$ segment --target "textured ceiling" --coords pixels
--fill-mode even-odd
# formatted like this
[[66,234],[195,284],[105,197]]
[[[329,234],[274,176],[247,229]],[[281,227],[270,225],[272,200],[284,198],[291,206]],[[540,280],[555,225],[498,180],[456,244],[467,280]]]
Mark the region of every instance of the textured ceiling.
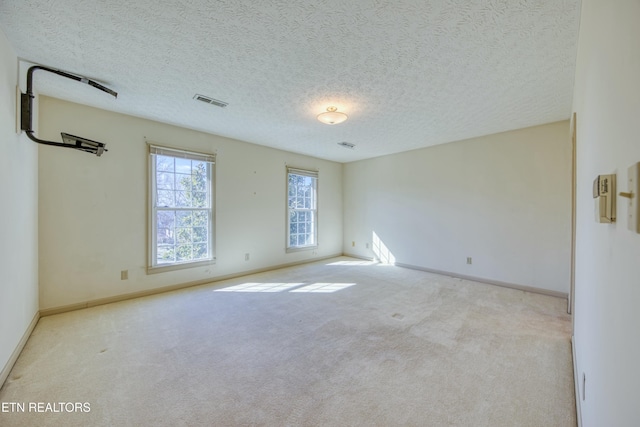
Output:
[[[0,0],[0,25],[20,58],[100,80],[119,93],[118,100],[84,85],[43,72],[36,73],[34,86],[41,93],[89,105],[255,143],[342,162],[362,159],[570,118],[579,20],[580,0],[355,0],[261,0]],[[330,126],[319,123],[315,117],[332,104],[350,116],[346,123]],[[225,109],[192,100],[196,92],[230,103]],[[357,145],[353,151],[336,145],[343,140]]]

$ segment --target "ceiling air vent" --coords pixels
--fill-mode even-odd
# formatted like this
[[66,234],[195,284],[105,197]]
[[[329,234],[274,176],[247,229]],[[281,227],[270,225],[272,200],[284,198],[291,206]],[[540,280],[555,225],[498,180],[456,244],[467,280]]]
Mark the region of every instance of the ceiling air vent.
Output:
[[220,107],[225,108],[228,104],[228,103],[205,96],[200,94],[195,94],[193,98],[193,99],[210,104]]
[[338,145],[344,147],[344,148],[353,149],[355,148],[355,144],[354,144],[347,142],[339,142]]

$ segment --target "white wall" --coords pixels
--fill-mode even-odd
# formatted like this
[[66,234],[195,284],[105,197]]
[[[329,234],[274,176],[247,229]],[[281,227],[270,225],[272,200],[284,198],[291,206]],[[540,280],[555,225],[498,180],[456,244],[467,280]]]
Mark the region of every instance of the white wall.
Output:
[[[84,106],[46,97],[40,97],[40,137],[59,140],[61,131],[106,143],[109,151],[100,157],[77,151],[46,146],[39,147],[40,307],[45,309],[263,268],[342,253],[342,164],[326,161]],[[147,275],[147,151],[144,137],[159,144],[217,153],[216,176],[216,240],[217,263],[211,266]],[[286,165],[319,170],[319,247],[317,252],[307,251],[285,254]],[[129,270],[129,280],[120,281],[120,270]],[[250,253],[250,261],[245,261],[245,253]]]
[[38,282],[37,201],[37,146],[23,134],[19,136],[16,132],[16,86],[18,82],[18,61],[4,33],[0,30],[0,199],[1,203],[0,214],[0,371],[5,367],[38,310]]
[[[398,263],[563,293],[569,293],[570,273],[570,185],[571,147],[568,121],[492,135],[379,158],[346,164],[344,170],[345,214],[344,219],[344,253],[372,257],[372,233],[376,233]],[[466,263],[467,257],[472,257],[472,265]]]
[[626,190],[627,169],[632,163],[640,161],[640,24],[640,2],[636,0],[613,1],[583,0],[574,101],[574,109],[577,114],[577,246],[576,261],[575,336],[578,376],[586,375],[586,394],[581,402],[583,426],[637,426],[640,421],[639,389],[640,333],[640,235],[627,230],[626,198],[618,197],[618,223],[608,225],[595,223],[593,214],[592,181],[599,174],[616,173],[620,191]]

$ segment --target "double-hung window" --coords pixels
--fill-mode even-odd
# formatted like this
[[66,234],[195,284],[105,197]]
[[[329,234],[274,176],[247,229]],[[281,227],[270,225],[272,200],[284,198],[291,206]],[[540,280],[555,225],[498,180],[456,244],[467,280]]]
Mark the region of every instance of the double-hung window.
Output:
[[317,207],[317,188],[318,172],[297,169],[287,168],[288,208],[287,216],[288,220],[287,235],[287,251],[302,249],[313,248],[318,246],[317,235],[317,226],[318,222]]
[[150,231],[149,270],[153,272],[167,269],[189,267],[210,263],[215,259],[214,248],[214,177],[215,155],[192,152],[150,145]]

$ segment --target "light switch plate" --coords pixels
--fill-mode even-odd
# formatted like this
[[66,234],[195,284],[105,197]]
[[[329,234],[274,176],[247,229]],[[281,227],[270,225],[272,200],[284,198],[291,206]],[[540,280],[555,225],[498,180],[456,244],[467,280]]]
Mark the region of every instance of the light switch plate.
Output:
[[640,195],[640,163],[637,163],[628,168],[627,177],[628,175],[628,192],[632,194],[628,201],[628,229],[636,233],[640,233],[640,204],[638,199]]

